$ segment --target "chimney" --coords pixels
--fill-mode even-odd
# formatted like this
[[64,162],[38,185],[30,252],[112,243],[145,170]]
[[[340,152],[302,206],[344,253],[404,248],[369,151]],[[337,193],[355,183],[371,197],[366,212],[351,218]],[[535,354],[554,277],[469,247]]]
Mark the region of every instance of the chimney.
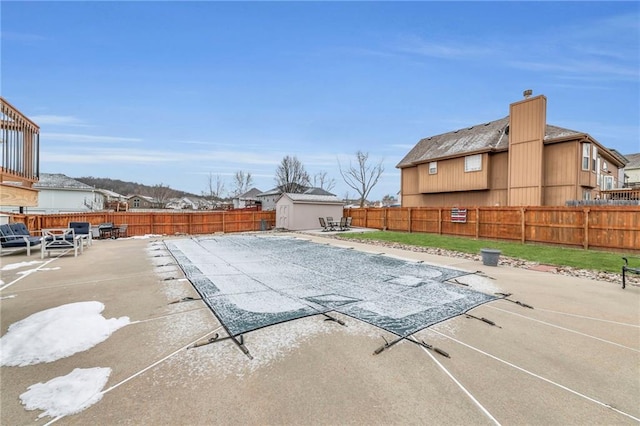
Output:
[[523,92],[524,99],[510,104],[509,131],[509,151],[508,204],[512,206],[537,206],[544,205],[543,183],[544,179],[543,170],[544,170],[543,147],[546,125],[546,97],[542,95],[532,97],[532,90],[528,89]]

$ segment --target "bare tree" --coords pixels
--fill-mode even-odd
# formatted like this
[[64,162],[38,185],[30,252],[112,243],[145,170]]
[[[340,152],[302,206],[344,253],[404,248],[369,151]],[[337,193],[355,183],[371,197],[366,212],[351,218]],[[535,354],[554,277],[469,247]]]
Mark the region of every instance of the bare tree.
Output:
[[248,191],[253,184],[253,180],[250,172],[246,173],[240,170],[235,173],[233,181],[234,190],[233,193],[236,196],[240,195]]
[[208,200],[212,202],[222,200],[225,189],[225,184],[219,175],[214,175],[210,172],[207,179],[207,190],[203,191],[202,195]]
[[335,179],[328,177],[328,173],[325,171],[321,171],[314,175],[313,179],[313,183],[314,187],[318,187],[323,189],[327,191],[331,191],[336,185]]
[[154,200],[158,208],[164,208],[171,197],[174,191],[167,185],[160,183],[151,187],[150,191],[150,195]]
[[295,193],[302,192],[304,187],[308,186],[310,184],[310,180],[309,176],[301,162],[295,157],[285,156],[276,170],[276,175],[275,179],[278,186],[284,193]]
[[360,207],[363,207],[366,200],[370,192],[377,183],[384,170],[383,164],[383,160],[374,165],[367,164],[369,154],[361,151],[356,152],[357,165],[353,166],[350,161],[349,168],[343,169],[338,160],[338,163],[340,172],[346,184],[357,192],[360,197]]

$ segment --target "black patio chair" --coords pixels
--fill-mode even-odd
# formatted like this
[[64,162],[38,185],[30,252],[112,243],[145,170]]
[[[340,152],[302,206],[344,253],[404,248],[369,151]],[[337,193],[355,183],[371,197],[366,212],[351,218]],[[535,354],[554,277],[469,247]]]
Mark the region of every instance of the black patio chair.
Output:
[[86,245],[92,245],[92,239],[91,226],[89,222],[69,222],[68,227],[74,230],[74,233],[77,237],[78,235],[82,236],[83,242]]
[[31,253],[31,247],[36,246],[41,244],[42,240],[40,237],[32,236],[24,223],[15,223],[13,224],[8,224],[0,225],[0,252],[7,254],[26,250],[29,257]]
[[339,226],[339,230],[341,231],[345,231],[348,229],[347,226],[347,218],[345,217],[341,217]]
[[329,228],[324,218],[323,217],[319,217],[319,221],[322,228],[322,232],[326,232],[329,231]]

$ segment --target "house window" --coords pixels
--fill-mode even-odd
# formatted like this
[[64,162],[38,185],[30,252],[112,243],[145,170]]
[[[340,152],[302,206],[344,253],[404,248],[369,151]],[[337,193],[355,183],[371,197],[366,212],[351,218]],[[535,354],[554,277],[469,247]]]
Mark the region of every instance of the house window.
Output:
[[591,148],[590,143],[583,143],[582,146],[582,170],[589,170],[590,162],[590,152]]
[[613,189],[613,176],[604,176],[603,179],[603,185],[602,189],[606,190],[610,190]]
[[465,158],[465,172],[479,171],[482,170],[482,155],[480,154],[475,154],[477,155],[473,155],[467,156]]
[[593,147],[592,166],[592,171],[595,172],[598,170],[597,165],[597,147],[595,146]]
[[437,174],[437,162],[434,161],[429,163],[429,174]]
[[585,189],[583,191],[583,200],[590,200],[591,198],[591,192],[589,190]]
[[133,200],[133,207],[135,208],[139,208],[140,206],[140,200],[137,198]]

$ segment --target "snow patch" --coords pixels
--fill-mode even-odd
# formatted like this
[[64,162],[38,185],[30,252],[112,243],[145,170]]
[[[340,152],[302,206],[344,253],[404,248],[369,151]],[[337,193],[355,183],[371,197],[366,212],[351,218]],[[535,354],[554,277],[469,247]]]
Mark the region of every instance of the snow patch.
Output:
[[130,322],[128,317],[105,319],[100,313],[104,310],[104,306],[101,302],[92,301],[72,303],[41,311],[11,325],[5,335],[0,338],[0,366],[23,366],[58,360],[89,349],[105,340],[114,332]]
[[26,410],[44,410],[37,418],[48,416],[55,417],[72,415],[80,412],[101,400],[103,395],[102,390],[112,372],[110,368],[95,367],[87,369],[76,368],[66,376],[57,377],[45,383],[39,383],[29,386],[28,390],[20,395],[20,399]]
[[9,264],[3,266],[0,270],[5,271],[7,271],[22,268],[24,267],[33,265],[43,263],[43,261],[37,261],[33,260],[35,261],[22,262]]

